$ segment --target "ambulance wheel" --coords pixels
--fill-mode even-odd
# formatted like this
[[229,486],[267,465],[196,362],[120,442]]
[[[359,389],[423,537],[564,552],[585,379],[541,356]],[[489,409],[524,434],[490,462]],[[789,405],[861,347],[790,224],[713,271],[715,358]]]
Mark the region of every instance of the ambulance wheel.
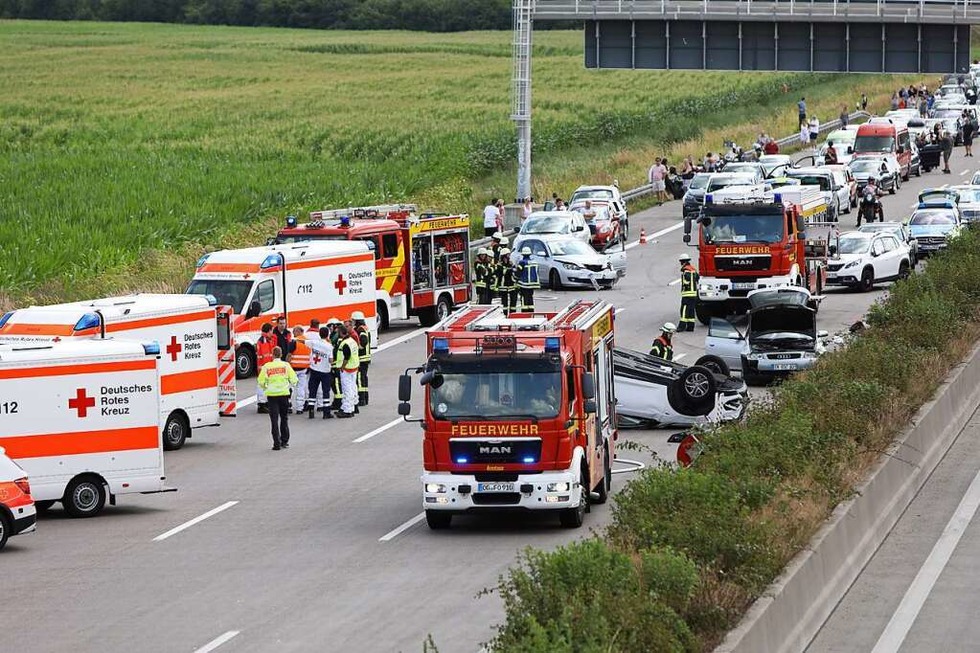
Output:
[[565,528],[577,528],[581,527],[584,521],[584,515],[588,511],[589,499],[588,483],[589,477],[585,468],[583,468],[581,476],[581,485],[580,500],[578,506],[574,508],[564,509],[559,512],[559,518],[561,526]]
[[4,548],[10,535],[12,529],[9,518],[6,514],[0,513],[0,551]]
[[188,421],[182,413],[175,411],[168,416],[163,432],[163,444],[164,450],[170,451],[179,449],[183,447],[190,432]]
[[450,528],[453,514],[445,511],[426,510],[425,513],[427,524],[431,530],[442,530]]
[[44,514],[54,505],[55,501],[53,500],[44,500],[42,501],[35,501],[35,507],[38,514]]
[[248,378],[256,374],[256,359],[254,350],[249,345],[242,345],[236,349],[236,378],[240,379],[244,378]]
[[603,462],[604,474],[598,485],[593,490],[595,496],[591,501],[598,505],[605,504],[609,498],[612,478],[611,469],[611,462],[609,458],[609,452],[607,446],[605,453]]
[[66,512],[72,517],[81,518],[93,517],[101,512],[106,502],[106,492],[104,483],[99,477],[83,475],[75,478],[69,483],[62,501]]

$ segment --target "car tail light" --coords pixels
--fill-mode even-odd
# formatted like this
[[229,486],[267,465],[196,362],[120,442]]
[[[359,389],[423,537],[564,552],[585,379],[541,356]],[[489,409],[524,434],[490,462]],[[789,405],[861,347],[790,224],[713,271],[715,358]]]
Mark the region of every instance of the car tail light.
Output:
[[25,495],[30,496],[31,493],[29,481],[27,477],[18,479],[13,482]]

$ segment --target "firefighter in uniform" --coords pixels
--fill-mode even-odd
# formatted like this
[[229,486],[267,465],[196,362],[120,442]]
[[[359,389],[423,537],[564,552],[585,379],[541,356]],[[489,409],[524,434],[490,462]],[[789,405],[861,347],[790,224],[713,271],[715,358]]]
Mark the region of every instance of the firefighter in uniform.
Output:
[[354,416],[358,403],[357,382],[356,378],[359,370],[358,342],[351,336],[345,325],[338,328],[339,335],[338,356],[338,365],[341,382],[342,394],[341,408],[336,417],[349,418]]
[[487,248],[479,248],[478,252],[477,259],[474,265],[474,284],[476,291],[478,304],[486,305],[491,303],[491,279],[492,263],[489,256],[490,252]]
[[693,332],[695,329],[697,293],[699,274],[691,263],[691,255],[683,254],[678,258],[681,265],[681,296],[680,323],[678,331],[688,331]]
[[[272,351],[276,344],[272,324],[267,322],[261,325],[261,334],[257,340],[255,346],[256,363],[257,369],[261,369],[265,364],[272,360],[273,356]],[[268,407],[265,393],[262,387],[258,387],[256,391],[257,401],[257,413],[268,413]]]
[[516,307],[516,287],[515,282],[514,269],[510,255],[511,250],[505,246],[500,249],[499,264],[499,281],[498,290],[505,315],[509,316]]
[[668,322],[664,324],[661,330],[661,335],[656,338],[653,343],[650,351],[650,355],[668,361],[672,361],[673,357],[673,350],[671,342],[672,336],[677,329],[673,323]]
[[332,362],[331,377],[331,384],[333,395],[332,410],[339,410],[341,405],[341,396],[342,392],[341,387],[338,353],[339,345],[339,330],[343,323],[338,319],[333,317],[328,320],[329,336],[328,340],[332,349],[330,358]]
[[535,309],[534,302],[534,290],[540,288],[537,264],[530,260],[531,252],[530,247],[526,246],[521,249],[521,259],[516,268],[517,283],[520,296],[520,311],[533,313]]
[[371,359],[371,335],[366,323],[364,314],[360,311],[356,311],[351,314],[354,331],[353,335],[359,342],[359,360],[358,391],[359,405],[367,406],[369,402],[368,379],[368,371]]
[[306,333],[306,345],[310,351],[308,375],[309,376],[306,408],[309,419],[314,419],[316,410],[321,410],[323,419],[328,419],[333,417],[330,404],[332,400],[331,393],[333,374],[333,346],[330,342],[330,331],[328,327],[324,326],[318,328],[317,333]]

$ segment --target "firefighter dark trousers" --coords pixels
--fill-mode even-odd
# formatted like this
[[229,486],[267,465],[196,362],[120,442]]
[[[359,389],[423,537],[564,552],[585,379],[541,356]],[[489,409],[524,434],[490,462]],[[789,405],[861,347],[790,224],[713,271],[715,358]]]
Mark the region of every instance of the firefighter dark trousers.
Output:
[[519,290],[521,301],[520,311],[524,312],[534,312],[534,288],[520,288]]
[[477,293],[478,303],[482,305],[487,305],[491,303],[492,296],[492,292],[490,288],[486,287],[477,287]]
[[361,361],[359,367],[357,382],[358,388],[359,406],[367,406],[369,401],[368,382],[368,371],[370,362]]
[[290,398],[287,394],[283,396],[277,396],[267,397],[268,407],[271,424],[271,433],[274,447],[279,447],[283,445],[288,445],[290,437],[288,421],[288,414]]
[[679,331],[695,331],[696,309],[695,311],[697,297],[686,296],[681,298],[681,302]]

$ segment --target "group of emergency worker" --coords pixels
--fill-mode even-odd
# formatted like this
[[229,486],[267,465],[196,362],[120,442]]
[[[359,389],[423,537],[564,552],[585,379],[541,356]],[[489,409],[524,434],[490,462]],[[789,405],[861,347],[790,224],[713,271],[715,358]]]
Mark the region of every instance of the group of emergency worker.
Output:
[[506,315],[517,312],[526,313],[535,311],[534,298],[534,291],[540,287],[537,264],[531,260],[531,249],[525,246],[520,252],[521,258],[515,262],[508,246],[508,239],[499,231],[493,234],[490,248],[482,247],[478,249],[476,261],[474,265],[474,285],[476,290],[478,304],[490,305],[494,298],[498,297]]
[[283,316],[278,319],[274,327],[270,322],[263,325],[255,349],[259,369],[257,393],[258,412],[270,414],[273,450],[288,448],[290,439],[288,414],[306,412],[311,420],[319,410],[323,419],[337,418],[351,418],[369,403],[368,374],[371,358],[371,335],[363,312],[355,311],[345,323],[333,316],[322,327],[319,319],[312,319],[308,327],[296,326],[290,331]]

